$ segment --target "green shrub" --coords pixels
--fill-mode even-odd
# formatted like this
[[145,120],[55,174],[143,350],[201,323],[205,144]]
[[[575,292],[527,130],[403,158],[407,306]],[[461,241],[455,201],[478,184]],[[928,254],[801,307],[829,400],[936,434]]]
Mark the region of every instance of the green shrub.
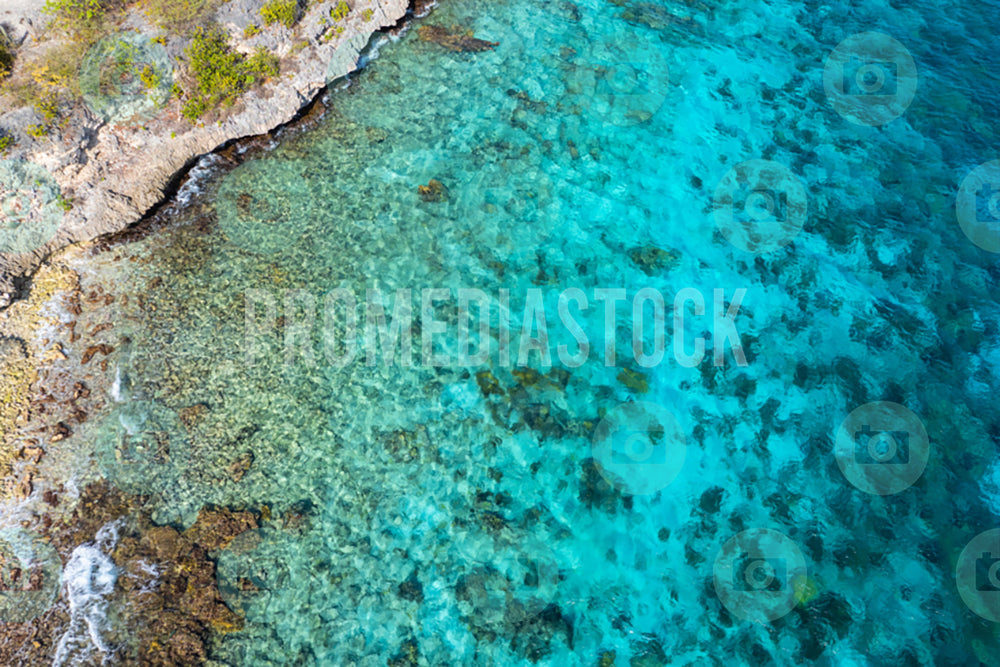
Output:
[[188,69],[197,88],[189,96],[182,109],[182,114],[193,123],[210,108],[232,105],[240,95],[254,85],[278,73],[278,58],[264,49],[260,49],[248,58],[230,47],[224,33],[219,28],[209,29],[199,28],[186,52]]
[[260,11],[261,17],[266,25],[270,25],[274,23],[280,23],[289,28],[293,27],[298,18],[298,4],[297,0],[271,0],[262,7]]
[[43,119],[48,123],[54,121],[58,115],[59,103],[58,95],[52,94],[40,98],[35,102],[33,106],[38,113],[42,115]]
[[193,123],[199,118],[208,110],[208,106],[203,98],[195,98],[193,97],[184,103],[181,113],[186,119]]
[[346,18],[350,11],[350,7],[346,1],[347,0],[341,0],[330,12],[330,16],[336,21],[340,21]]
[[14,49],[2,27],[0,27],[0,80],[5,79],[10,73],[12,69],[14,61]]
[[373,10],[370,8],[363,10],[362,16],[365,22],[371,21],[373,17]]
[[152,65],[146,64],[140,72],[139,75],[140,80],[145,90],[152,90],[158,87],[162,81],[162,76]]
[[46,0],[42,11],[53,16],[51,27],[68,34],[80,41],[91,42],[96,40],[106,30],[105,26],[113,21],[113,15],[124,7],[123,0]]
[[262,47],[258,47],[252,55],[246,61],[249,71],[259,78],[257,80],[263,80],[269,77],[276,76],[279,72],[279,58]]
[[340,35],[344,32],[345,28],[341,25],[337,25],[331,27],[322,34],[321,41],[328,42]]
[[162,28],[171,32],[184,33],[201,23],[216,9],[221,5],[223,0],[141,0],[147,17]]
[[254,24],[248,24],[244,29],[243,33],[245,38],[249,39],[255,36],[261,32],[260,28]]
[[28,135],[34,138],[42,138],[47,136],[49,131],[48,127],[43,125],[29,125],[26,129]]
[[69,42],[49,49],[42,55],[29,60],[25,60],[14,76],[4,82],[3,92],[11,95],[15,106],[29,106],[34,108],[43,118],[47,125],[57,118],[60,106],[64,104],[74,104],[80,97],[78,69],[87,45],[79,42]]
[[0,129],[0,154],[6,153],[12,146],[16,143],[14,138],[5,132]]

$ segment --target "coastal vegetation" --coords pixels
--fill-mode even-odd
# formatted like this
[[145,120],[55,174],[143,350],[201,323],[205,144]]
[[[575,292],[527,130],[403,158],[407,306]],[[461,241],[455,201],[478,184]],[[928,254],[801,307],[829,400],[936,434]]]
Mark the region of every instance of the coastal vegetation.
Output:
[[185,52],[188,70],[194,84],[186,89],[187,97],[182,109],[182,115],[193,123],[209,109],[219,106],[231,106],[242,93],[265,79],[278,73],[278,58],[264,49],[259,49],[249,57],[235,50],[230,46],[224,33],[218,28],[199,28],[194,34],[191,44]]
[[189,33],[198,26],[204,24],[212,12],[222,4],[221,0],[142,0],[142,6],[145,13],[150,20],[166,31],[183,35]]
[[155,69],[151,64],[141,62],[142,55],[136,45],[123,39],[118,39],[111,43],[107,49],[110,57],[102,64],[99,74],[98,88],[103,94],[114,94],[119,88],[122,81],[137,77],[145,90],[149,90],[158,86],[162,80],[162,74]]
[[[6,79],[0,92],[10,95],[17,105],[33,107],[42,121],[32,126],[29,136],[38,139],[46,137],[62,111],[82,101],[79,79],[79,65],[90,48],[115,31],[130,6],[138,6],[148,19],[168,33],[153,40],[162,45],[176,38],[189,42],[177,74],[178,84],[173,91],[181,97],[180,115],[194,123],[211,109],[231,106],[242,93],[278,72],[278,57],[262,48],[250,55],[243,54],[231,47],[227,34],[209,19],[223,0],[141,0],[131,5],[122,0],[47,0],[43,11],[52,17],[49,29],[61,38],[14,69],[15,49],[4,32],[0,31],[0,80]],[[300,19],[301,10],[298,0],[273,0],[261,7],[261,20],[266,25],[279,23],[290,28]],[[115,62],[105,73],[112,77],[127,67],[147,91],[158,88],[165,74],[152,65],[138,61],[134,63]],[[252,23],[243,33],[246,39],[261,31]]]
[[14,48],[2,26],[0,26],[0,81],[9,75],[14,63]]
[[53,17],[49,28],[65,34],[75,41],[87,43],[93,43],[109,31],[110,27],[123,11],[125,3],[120,0],[47,0],[42,10]]
[[297,0],[272,0],[261,8],[260,13],[262,19],[267,26],[271,25],[275,23],[279,23],[291,29],[299,18],[299,8]]
[[29,136],[33,138],[40,139],[48,136],[49,130],[48,126],[36,124],[27,126],[26,131]]
[[350,11],[350,7],[345,0],[340,0],[336,6],[330,10],[330,15],[333,20],[337,22],[344,20],[348,15]]
[[[329,16],[335,24],[327,28],[320,38],[324,41],[329,41],[343,33],[345,29],[344,25],[341,25],[350,13],[351,9],[346,0],[340,0],[329,12]],[[326,25],[326,16],[322,20]]]
[[[30,106],[41,116],[45,128],[57,119],[60,107],[79,98],[78,66],[86,50],[80,44],[75,42],[68,42],[49,48],[44,54],[24,62],[18,75],[11,76],[4,84],[2,92],[10,94],[17,106]],[[30,134],[36,137],[45,136],[47,132],[35,131]]]

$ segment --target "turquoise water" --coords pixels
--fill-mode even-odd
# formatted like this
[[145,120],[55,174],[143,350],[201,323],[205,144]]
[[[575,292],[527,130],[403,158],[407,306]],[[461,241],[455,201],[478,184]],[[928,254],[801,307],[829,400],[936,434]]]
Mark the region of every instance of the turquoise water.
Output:
[[[323,123],[233,167],[210,162],[218,172],[165,214],[173,220],[163,233],[114,247],[94,262],[134,293],[116,316],[118,383],[110,412],[93,428],[96,468],[128,491],[154,494],[155,520],[187,526],[205,504],[270,508],[271,520],[218,554],[220,590],[248,622],[244,631],[213,637],[212,658],[229,665],[536,664],[692,664],[996,664],[999,626],[969,611],[955,583],[962,550],[974,536],[996,526],[1000,501],[997,260],[964,235],[953,206],[960,182],[996,147],[996,8],[964,3],[927,3],[904,7],[776,3],[612,3],[450,2],[425,21],[500,44],[479,53],[450,52],[409,32],[332,97]],[[473,366],[419,364],[422,329],[414,328],[415,364],[332,364],[323,352],[327,333],[340,353],[349,335],[323,323],[323,296],[339,287],[363,302],[368,288],[388,295],[413,289],[415,323],[425,287],[453,290],[435,313],[447,325],[434,350],[457,354],[457,289],[478,288],[493,299],[488,360]],[[889,34],[912,55],[918,76],[913,99],[902,107],[853,107],[824,90],[824,61],[843,40],[864,30]],[[632,358],[632,310],[623,302],[612,321],[617,363],[606,365],[604,312],[595,289],[657,290],[669,306],[688,287],[703,295],[707,316],[688,305],[679,359],[669,310],[665,358],[648,368]],[[584,364],[562,363],[555,350],[576,340],[557,320],[559,293],[581,288],[592,308],[577,320],[592,346]],[[524,304],[538,297],[549,319],[551,365],[536,350],[516,365]],[[755,182],[757,202],[780,212],[747,235],[717,210],[744,200]],[[716,288],[729,304],[745,289],[736,320],[746,364],[711,317]],[[885,450],[852,448],[871,430],[893,434],[896,460],[859,464]],[[500,290],[509,290],[513,361],[500,357]],[[912,84],[903,58],[882,85],[901,90]],[[230,466],[249,451],[253,463],[237,482]],[[697,336],[705,338],[706,358],[686,364]],[[185,426],[184,409],[202,404],[202,416]],[[764,579],[754,580],[747,559],[764,562]],[[115,448],[125,432],[135,448],[125,457]],[[899,55],[882,40],[875,61]],[[631,442],[654,452],[649,460],[626,448]],[[169,454],[156,439],[140,433],[167,433]]]

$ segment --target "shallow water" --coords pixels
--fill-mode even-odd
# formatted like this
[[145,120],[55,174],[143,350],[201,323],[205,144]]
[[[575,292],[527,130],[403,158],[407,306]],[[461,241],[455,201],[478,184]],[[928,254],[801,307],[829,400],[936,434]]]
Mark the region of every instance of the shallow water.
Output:
[[[904,7],[794,3],[612,3],[594,2],[450,2],[426,20],[498,44],[495,49],[457,54],[409,33],[331,98],[331,111],[321,125],[204,182],[165,232],[115,247],[91,260],[95,277],[131,286],[132,296],[116,313],[118,389],[110,410],[90,427],[96,470],[129,492],[155,494],[155,519],[187,526],[205,504],[270,508],[271,519],[218,554],[220,591],[248,620],[245,631],[213,637],[213,658],[228,664],[610,664],[730,664],[994,664],[999,626],[970,612],[957,588],[966,543],[997,524],[1000,414],[992,395],[999,378],[997,259],[963,234],[953,203],[961,182],[997,146],[996,7],[924,2]],[[853,106],[824,89],[825,62],[840,42],[866,30],[889,34],[911,54],[918,75],[908,105]],[[362,311],[358,357],[342,367],[332,362],[345,348],[342,301],[324,322],[324,297],[339,287],[365,306],[366,290],[380,289],[391,322],[396,289],[412,290],[414,364],[366,363]],[[703,295],[705,315],[688,303],[681,351],[667,310],[664,358],[647,368],[634,359],[631,299],[642,287],[658,291],[670,308],[676,295]],[[459,365],[459,288],[480,290],[491,297],[490,352],[482,365]],[[591,348],[582,365],[560,360],[557,345],[576,351],[574,332],[559,324],[559,295],[580,288],[591,307],[576,319]],[[421,289],[451,290],[434,312],[446,327],[433,347],[448,363],[422,363]],[[524,306],[541,303],[547,318],[551,359],[521,346]],[[894,90],[910,86],[905,55],[877,37],[876,58]],[[753,198],[772,210],[749,236],[718,211]],[[716,289],[727,307],[745,290],[735,321],[746,364],[712,314]],[[595,290],[626,289],[609,327]],[[502,289],[510,302],[509,364],[500,353]],[[861,446],[879,431],[892,434],[895,454]],[[696,335],[705,337],[705,359],[690,360]],[[607,364],[606,328],[616,343],[616,364]],[[649,301],[644,349],[654,349]],[[205,406],[189,427],[184,409]]]

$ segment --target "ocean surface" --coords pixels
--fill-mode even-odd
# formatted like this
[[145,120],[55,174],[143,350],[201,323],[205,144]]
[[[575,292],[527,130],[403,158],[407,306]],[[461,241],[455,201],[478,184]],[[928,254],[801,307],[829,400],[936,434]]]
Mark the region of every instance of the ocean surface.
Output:
[[[270,150],[203,160],[195,180],[160,215],[169,225],[91,256],[86,282],[122,285],[133,297],[115,303],[115,383],[105,412],[88,421],[89,472],[131,493],[151,494],[155,521],[188,527],[205,505],[270,509],[262,526],[215,554],[222,596],[248,620],[244,630],[212,637],[211,658],[226,665],[1000,665],[1000,532],[1000,409],[999,169],[1000,6],[986,2],[700,2],[448,0],[421,24],[492,43],[453,51],[410,30],[397,39],[382,38],[366,69],[331,85],[328,116],[307,132],[285,132]],[[74,588],[77,653],[66,664],[100,657],[101,626],[116,615]],[[98,587],[114,578],[99,543],[73,567],[101,570]],[[387,334],[413,346],[387,353],[378,334],[381,312]]]

